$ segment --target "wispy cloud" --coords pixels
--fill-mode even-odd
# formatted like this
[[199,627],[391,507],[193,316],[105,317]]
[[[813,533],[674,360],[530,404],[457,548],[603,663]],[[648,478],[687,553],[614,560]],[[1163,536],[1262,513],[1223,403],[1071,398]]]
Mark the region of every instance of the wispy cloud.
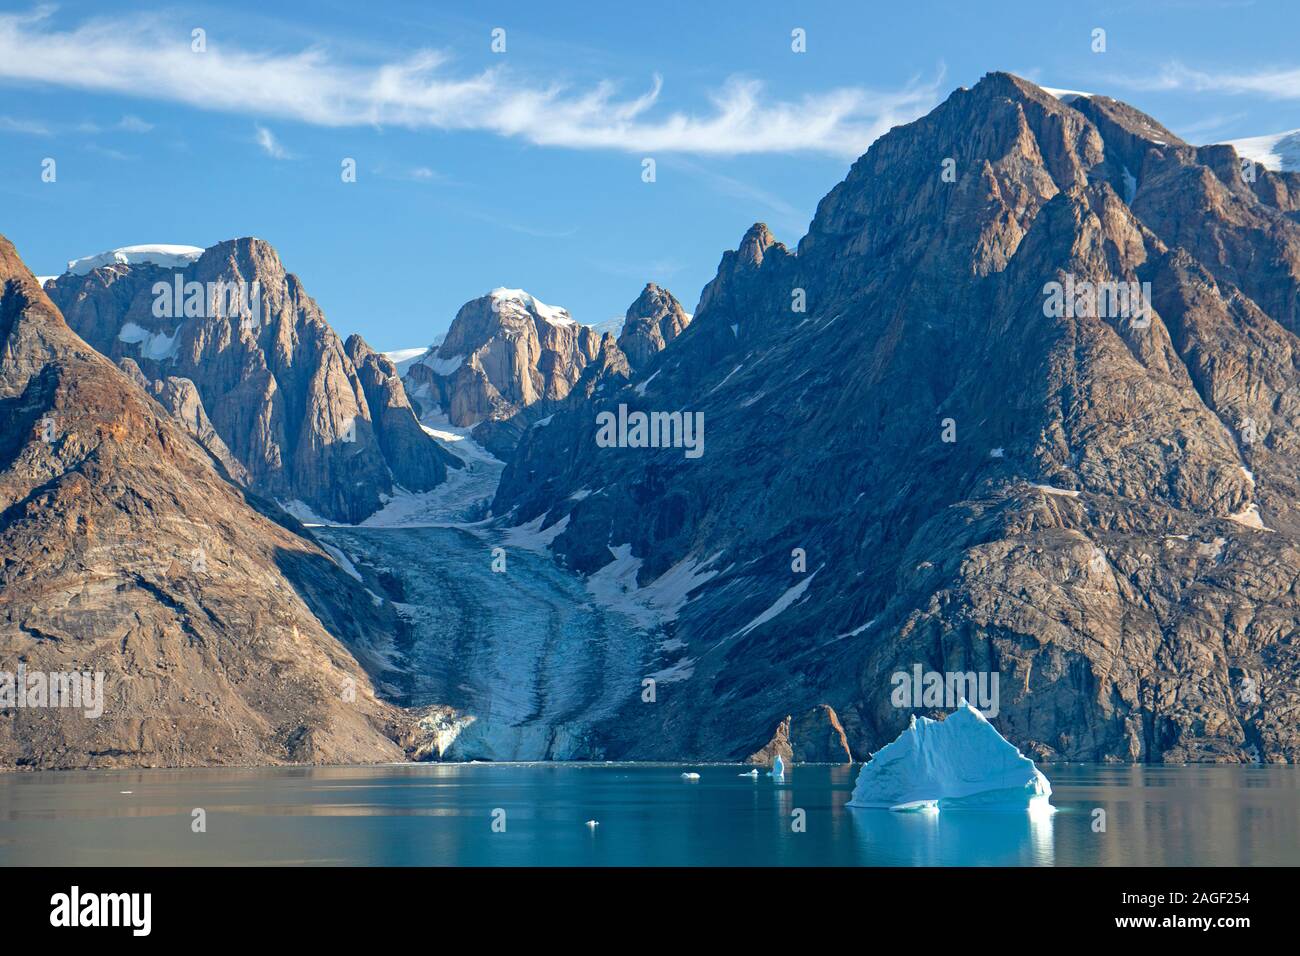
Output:
[[146,133],[150,131],[154,128],[152,124],[134,115],[129,114],[123,116],[115,128],[127,132]]
[[759,205],[769,212],[768,221],[779,230],[797,237],[802,235],[811,219],[811,210],[799,208],[778,196],[756,185],[704,167],[688,160],[675,159],[666,164],[671,168],[679,168],[709,184],[713,191]]
[[27,135],[48,136],[51,132],[47,126],[38,122],[6,116],[0,116],[0,132],[18,133]]
[[656,75],[645,93],[626,99],[609,80],[579,91],[558,83],[532,84],[499,67],[456,77],[441,54],[424,49],[405,58],[375,65],[340,62],[318,48],[290,54],[258,52],[209,43],[206,53],[192,53],[187,37],[156,22],[92,19],[66,29],[55,27],[47,9],[27,14],[0,15],[0,80],[45,84],[183,103],[196,108],[287,119],[324,126],[394,125],[412,128],[484,131],[540,145],[571,148],[730,154],[788,152],[817,152],[854,157],[891,126],[911,120],[935,105],[941,76],[884,92],[848,86],[787,100],[772,99],[759,81],[734,76],[709,94],[710,108],[700,114],[662,109],[663,80]]
[[291,158],[291,154],[281,145],[271,130],[258,124],[255,128],[256,132],[256,142],[268,155],[275,159],[282,160]]
[[1192,69],[1178,62],[1170,62],[1154,74],[1120,79],[1120,83],[1131,88],[1156,91],[1183,91],[1259,95],[1274,99],[1300,99],[1300,67],[1278,67],[1244,71],[1208,71]]

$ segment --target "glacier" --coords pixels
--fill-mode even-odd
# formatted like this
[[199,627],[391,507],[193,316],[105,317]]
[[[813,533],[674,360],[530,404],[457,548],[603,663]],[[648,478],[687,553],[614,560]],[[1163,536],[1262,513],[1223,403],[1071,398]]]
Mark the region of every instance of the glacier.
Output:
[[876,752],[861,770],[848,806],[862,808],[885,808],[901,811],[931,811],[949,809],[981,809],[1050,810],[1051,785],[1034,763],[998,733],[985,717],[963,699],[955,711],[942,721],[913,717],[909,726],[895,740]]

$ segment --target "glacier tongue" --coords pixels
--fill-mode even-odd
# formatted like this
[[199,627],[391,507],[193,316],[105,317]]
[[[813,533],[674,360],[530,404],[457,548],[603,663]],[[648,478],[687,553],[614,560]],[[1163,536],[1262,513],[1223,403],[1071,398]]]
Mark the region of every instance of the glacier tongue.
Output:
[[1034,763],[998,733],[979,711],[962,699],[957,709],[942,721],[915,717],[907,730],[875,754],[861,770],[848,806],[911,810],[972,808],[987,809],[1032,809],[1049,808],[1050,784]]

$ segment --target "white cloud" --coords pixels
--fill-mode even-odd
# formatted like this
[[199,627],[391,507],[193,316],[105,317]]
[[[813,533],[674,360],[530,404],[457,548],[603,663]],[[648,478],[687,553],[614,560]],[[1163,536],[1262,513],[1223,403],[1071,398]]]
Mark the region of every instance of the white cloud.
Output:
[[1158,91],[1186,91],[1260,95],[1275,99],[1300,99],[1300,68],[1267,68],[1251,71],[1205,71],[1192,69],[1174,61],[1166,65],[1155,75],[1123,80],[1123,84],[1133,88]]
[[726,154],[788,152],[818,152],[849,157],[859,154],[880,134],[927,111],[937,101],[939,77],[894,91],[875,92],[855,87],[830,90],[790,100],[771,99],[757,81],[734,77],[710,93],[711,108],[701,114],[661,109],[662,80],[657,75],[644,95],[623,99],[610,81],[580,91],[555,83],[533,85],[500,68],[454,77],[442,55],[424,50],[400,60],[373,65],[339,62],[318,48],[290,54],[257,52],[226,46],[209,37],[207,53],[191,52],[188,32],[135,18],[93,19],[64,30],[54,26],[46,9],[28,15],[0,14],[0,80],[44,84],[182,103],[195,108],[293,120],[323,126],[396,125],[415,129],[478,130],[554,147]]
[[267,154],[276,159],[290,159],[290,155],[278,141],[272,131],[262,125],[256,125],[256,142]]
[[38,122],[6,116],[0,116],[0,132],[9,132],[29,135],[46,136],[51,135],[48,127]]

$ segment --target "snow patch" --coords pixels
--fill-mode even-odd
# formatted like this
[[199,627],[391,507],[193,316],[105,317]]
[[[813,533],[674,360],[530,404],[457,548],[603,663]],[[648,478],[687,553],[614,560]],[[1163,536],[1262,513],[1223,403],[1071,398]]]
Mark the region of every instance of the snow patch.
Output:
[[549,512],[546,512],[531,521],[519,526],[505,529],[502,540],[504,545],[528,551],[539,552],[545,551],[558,536],[564,532],[570,522],[570,516],[566,515],[544,530],[542,526]]
[[1230,141],[1225,144],[1233,147],[1240,157],[1251,160],[1271,171],[1300,171],[1300,129],[1262,136],[1251,137]]
[[298,499],[287,502],[279,502],[281,508],[306,526],[310,527],[317,526],[329,526],[336,523],[317,514],[310,506]]
[[445,377],[451,375],[464,364],[466,355],[458,355],[447,357],[440,357],[435,353],[431,351],[429,355],[419,363],[430,368],[435,374]]
[[719,389],[743,367],[743,363],[734,368],[716,385],[706,394],[711,394]]
[[689,602],[691,593],[716,576],[720,571],[707,569],[723,554],[719,551],[701,561],[691,556],[685,557],[644,587],[637,587],[637,575],[643,562],[631,554],[631,543],[609,548],[613,558],[611,562],[590,575],[587,580],[587,588],[597,602],[621,613],[647,628],[675,620],[683,607]]
[[1068,103],[1080,98],[1087,99],[1093,97],[1095,94],[1088,92],[1046,87],[1040,87],[1044,91],[1063,102]]
[[174,358],[178,350],[177,331],[169,335],[159,332],[151,332],[133,322],[127,321],[118,334],[118,339],[124,343],[139,345],[141,357],[162,361]]
[[1226,516],[1228,520],[1232,521],[1246,527],[1269,532],[1274,530],[1264,526],[1259,510],[1258,505],[1252,503],[1246,506],[1239,512]]
[[821,568],[820,567],[800,582],[788,589],[766,610],[752,620],[743,628],[734,634],[732,638],[744,636],[755,629],[778,616],[802,597],[809,587]]
[[872,618],[863,624],[852,630],[838,635],[835,640],[857,636],[871,627],[875,622],[877,618]]
[[658,375],[660,370],[656,370],[651,376],[641,383],[636,386],[634,390],[638,395],[644,396],[648,387]]
[[1078,498],[1080,491],[1062,488],[1045,484],[1033,484],[1034,488],[1046,494]]
[[344,571],[359,582],[363,582],[363,579],[353,563],[343,551],[331,544],[321,541],[317,541],[320,545],[335,561]]
[[114,264],[131,265],[149,263],[168,268],[185,268],[200,258],[205,250],[201,247],[182,245],[148,244],[122,247],[95,255],[69,260],[67,274],[76,275],[86,275],[97,268]]
[[547,305],[521,289],[508,289],[500,286],[489,293],[499,310],[502,304],[513,304],[540,317],[546,322],[556,325],[577,325],[566,309]]

